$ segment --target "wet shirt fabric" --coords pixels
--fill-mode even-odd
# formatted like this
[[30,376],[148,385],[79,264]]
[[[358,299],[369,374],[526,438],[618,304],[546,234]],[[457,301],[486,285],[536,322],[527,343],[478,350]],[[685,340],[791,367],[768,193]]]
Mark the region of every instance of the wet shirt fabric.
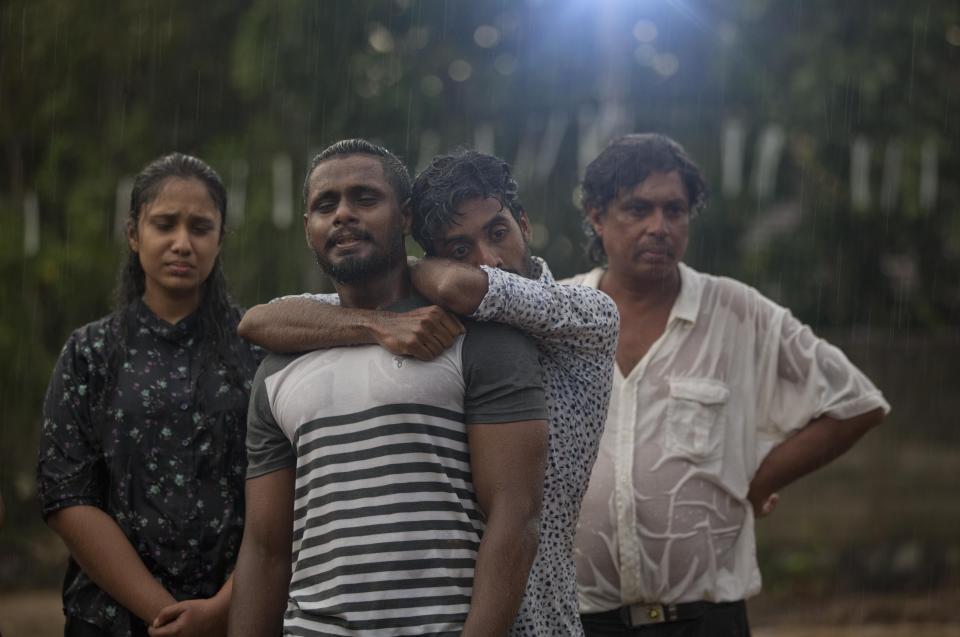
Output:
[[511,632],[515,636],[574,636],[583,634],[578,612],[573,545],[578,514],[597,451],[606,416],[618,334],[619,316],[614,302],[605,294],[593,288],[556,283],[544,260],[534,257],[532,279],[482,265],[488,277],[488,291],[471,319],[498,322],[514,326],[530,336],[537,346],[544,377],[549,428],[549,456],[544,482],[544,493],[538,552],[529,577],[522,606]]
[[[38,490],[44,516],[77,504],[99,507],[115,520],[152,574],[177,600],[214,596],[231,572],[240,545],[244,513],[245,427],[250,383],[263,353],[236,336],[242,369],[231,372],[204,347],[198,315],[192,315],[172,326],[156,316],[140,301],[127,310],[128,346],[113,392],[105,387],[109,355],[118,341],[110,316],[75,330],[62,350],[46,393],[39,451]],[[65,615],[96,625],[116,636],[127,636],[139,620],[94,584],[73,559],[69,561],[63,591]],[[234,334],[240,311],[231,320],[230,332]]]
[[[250,478],[295,466],[293,564],[283,633],[291,635],[459,635],[470,607],[474,565],[484,527],[471,476],[467,429],[476,426],[525,426],[520,421],[545,419],[543,388],[535,347],[526,337],[508,327],[465,322],[466,333],[436,359],[427,362],[393,354],[376,345],[334,348],[292,356],[269,355],[258,371],[252,394],[247,440]],[[389,309],[403,311],[427,304],[421,299],[409,299]]]
[[[751,478],[771,448],[823,414],[840,420],[889,406],[875,386],[840,351],[753,288],[727,278],[704,275],[680,263],[681,287],[663,333],[632,371],[615,370],[609,414],[579,522],[576,543],[577,573],[582,613],[596,613],[639,602],[736,601],[758,593],[761,579],[756,557],[753,510],[746,498]],[[596,288],[605,270],[598,268],[571,281]]]

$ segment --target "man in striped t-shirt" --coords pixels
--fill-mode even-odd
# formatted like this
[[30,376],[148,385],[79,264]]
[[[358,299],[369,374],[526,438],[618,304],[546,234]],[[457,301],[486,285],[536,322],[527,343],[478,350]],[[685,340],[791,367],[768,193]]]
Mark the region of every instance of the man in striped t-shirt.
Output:
[[[334,281],[344,311],[376,309],[435,318],[444,328],[442,354],[429,361],[397,355],[374,345],[319,350],[304,355],[269,356],[258,372],[252,393],[248,431],[247,522],[236,570],[229,631],[231,635],[278,635],[298,635],[484,635],[505,633],[514,620],[537,548],[547,436],[544,395],[536,348],[525,336],[503,325],[459,322],[413,295],[402,242],[409,227],[409,176],[394,155],[359,139],[337,143],[316,157],[306,183],[305,232],[321,266]],[[342,343],[356,342],[346,327]]]

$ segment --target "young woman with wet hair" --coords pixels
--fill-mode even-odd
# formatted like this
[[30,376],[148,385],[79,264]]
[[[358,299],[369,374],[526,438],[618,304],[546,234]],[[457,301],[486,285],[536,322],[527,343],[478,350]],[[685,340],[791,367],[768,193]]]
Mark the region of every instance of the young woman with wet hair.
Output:
[[127,227],[128,258],[121,271],[114,313],[75,330],[63,348],[46,393],[39,451],[38,490],[45,520],[71,550],[63,591],[67,636],[224,635],[232,583],[231,574],[241,539],[244,513],[245,423],[250,384],[260,357],[259,351],[235,335],[241,311],[229,300],[220,255],[226,224],[226,191],[216,172],[198,158],[173,153],[151,162],[134,181]]

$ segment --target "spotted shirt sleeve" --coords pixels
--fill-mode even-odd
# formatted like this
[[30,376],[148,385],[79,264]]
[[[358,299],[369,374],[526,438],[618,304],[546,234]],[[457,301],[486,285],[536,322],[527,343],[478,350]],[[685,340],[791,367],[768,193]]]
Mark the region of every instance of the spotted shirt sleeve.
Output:
[[37,480],[39,497],[44,518],[65,507],[77,505],[91,505],[103,508],[107,484],[106,468],[103,462],[91,413],[91,396],[94,392],[91,359],[99,341],[87,339],[79,329],[70,338],[62,350],[49,382],[44,402],[38,456]]
[[604,293],[589,287],[559,283],[554,280],[544,261],[535,259],[541,270],[539,278],[530,279],[495,268],[481,266],[488,278],[488,291],[471,317],[476,320],[499,322],[513,326],[533,337],[539,346],[548,350],[558,348],[566,352],[574,351],[581,360],[599,362],[607,366],[614,356],[619,329],[619,316],[615,303]]

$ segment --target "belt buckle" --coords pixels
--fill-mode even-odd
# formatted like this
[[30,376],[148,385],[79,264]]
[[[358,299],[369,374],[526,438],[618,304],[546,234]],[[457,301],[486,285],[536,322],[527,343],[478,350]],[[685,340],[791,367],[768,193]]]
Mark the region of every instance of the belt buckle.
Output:
[[631,627],[660,623],[666,622],[666,609],[660,604],[646,604],[638,603],[629,605],[627,609],[626,617]]

